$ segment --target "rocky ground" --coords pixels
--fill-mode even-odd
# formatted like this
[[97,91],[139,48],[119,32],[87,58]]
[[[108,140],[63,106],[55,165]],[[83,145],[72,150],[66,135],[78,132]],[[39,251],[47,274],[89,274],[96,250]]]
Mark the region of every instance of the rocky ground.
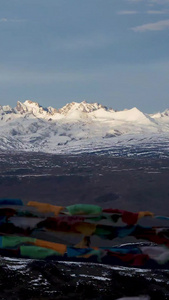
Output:
[[123,297],[145,296],[150,297],[147,299],[157,300],[169,299],[169,270],[146,270],[118,267],[114,267],[94,264],[54,262],[55,261],[42,261],[17,259],[1,258],[0,273],[0,285],[1,293],[0,298],[5,300],[10,299],[14,300],[23,299],[54,299],[73,299],[77,300],[94,299],[106,300],[110,299],[114,300]]

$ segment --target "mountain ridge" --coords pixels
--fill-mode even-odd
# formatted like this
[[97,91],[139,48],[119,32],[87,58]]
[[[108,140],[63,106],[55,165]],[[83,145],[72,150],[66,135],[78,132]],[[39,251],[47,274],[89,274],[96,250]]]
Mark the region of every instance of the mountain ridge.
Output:
[[85,101],[79,102],[74,102],[68,103],[61,108],[58,109],[50,106],[49,107],[45,107],[41,106],[38,102],[35,102],[30,100],[26,100],[23,102],[17,101],[17,103],[16,107],[12,108],[11,106],[7,105],[1,106],[0,104],[0,111],[2,111],[5,113],[21,113],[19,114],[28,113],[35,113],[33,114],[39,113],[42,115],[47,113],[48,115],[60,114],[65,116],[71,112],[77,110],[86,113],[90,113],[101,109],[105,111],[115,113],[124,112],[126,115],[128,111],[139,112],[151,118],[159,118],[165,116],[169,116],[169,109],[167,109],[163,112],[158,112],[153,114],[149,114],[141,112],[137,107],[134,107],[130,109],[125,109],[121,111],[118,111],[98,103],[97,102],[93,103],[89,103]]
[[8,105],[0,106],[0,150],[29,151],[56,153],[78,152],[88,151],[90,152],[104,149],[113,148],[136,145],[145,144],[155,144],[159,139],[163,144],[164,140],[168,143],[169,129],[169,111],[167,108],[164,112],[155,114],[145,114],[135,107],[127,110],[117,111],[102,105],[98,103],[76,102],[69,103],[59,109],[51,107],[45,108],[38,103],[27,99],[24,103],[18,101],[16,106],[13,108]]

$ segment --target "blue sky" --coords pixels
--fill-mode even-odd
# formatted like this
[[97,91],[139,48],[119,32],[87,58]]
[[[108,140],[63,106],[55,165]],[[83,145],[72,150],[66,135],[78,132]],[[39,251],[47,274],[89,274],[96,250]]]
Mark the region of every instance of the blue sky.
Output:
[[14,107],[17,101],[24,101],[28,99],[39,102],[43,107],[51,106],[59,108],[69,102],[76,101],[98,102],[118,110],[135,106],[146,113],[162,111],[169,107],[169,0],[0,0],[0,105],[9,104]]

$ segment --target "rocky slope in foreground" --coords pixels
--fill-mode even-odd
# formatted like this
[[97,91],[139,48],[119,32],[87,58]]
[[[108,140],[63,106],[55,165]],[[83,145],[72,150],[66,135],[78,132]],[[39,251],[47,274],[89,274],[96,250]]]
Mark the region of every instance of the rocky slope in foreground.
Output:
[[1,299],[11,299],[15,300],[30,299],[34,300],[39,299],[53,299],[64,300],[68,299],[81,300],[89,299],[106,300],[110,299],[113,300],[123,297],[136,297],[141,296],[138,298],[133,298],[133,300],[137,299],[152,300],[160,300],[169,299],[169,283],[168,279],[169,275],[169,270],[145,270],[129,268],[104,266],[100,264],[68,263],[64,262],[44,261],[5,258],[1,258],[0,275]]
[[78,103],[74,102],[70,103],[58,110],[52,107],[44,108],[37,103],[28,100],[22,103],[18,101],[15,109],[8,106],[0,106],[0,150],[17,151],[27,151],[55,153],[70,153],[93,152],[97,152],[102,150],[120,152],[120,149],[127,148],[128,155],[132,154],[131,148],[138,147],[133,151],[143,152],[145,148],[151,152],[153,148],[157,153],[161,148],[162,154],[167,155],[169,144],[169,109],[162,113],[158,113],[153,115],[144,114],[136,108],[122,111],[115,111],[97,103],[91,104],[84,102]]

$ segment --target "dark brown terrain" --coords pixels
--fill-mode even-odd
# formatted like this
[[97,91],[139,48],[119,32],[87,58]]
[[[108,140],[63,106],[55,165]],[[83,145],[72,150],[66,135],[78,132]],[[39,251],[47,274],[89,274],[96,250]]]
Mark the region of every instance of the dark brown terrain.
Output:
[[87,203],[96,204],[105,207],[110,207],[134,211],[143,210],[149,210],[159,214],[169,214],[169,159],[131,158],[113,157],[109,155],[88,155],[66,156],[52,155],[32,153],[6,154],[1,152],[0,159],[0,193],[1,197],[21,198],[26,203],[31,200],[51,203],[64,206],[77,203]]
[[[85,203],[96,204],[106,208],[111,207],[133,211],[148,210],[158,214],[169,215],[169,159],[112,157],[111,155],[99,155],[89,154],[73,156],[50,155],[41,153],[0,153],[0,198],[21,198],[25,204],[29,201],[39,201],[64,206],[77,203]],[[169,299],[169,271],[156,270],[152,271],[136,271],[132,269],[116,268],[101,265],[83,264],[69,264],[41,261],[9,260],[1,257],[0,275],[1,299],[99,299],[117,299],[123,296],[149,295],[150,299]]]

